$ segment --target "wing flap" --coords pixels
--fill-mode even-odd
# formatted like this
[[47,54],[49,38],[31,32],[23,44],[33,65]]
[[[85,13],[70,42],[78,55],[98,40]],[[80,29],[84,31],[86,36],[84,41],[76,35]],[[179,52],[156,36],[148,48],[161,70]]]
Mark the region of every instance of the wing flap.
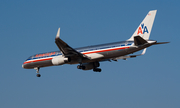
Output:
[[104,57],[104,55],[96,53],[92,54],[87,54],[87,55],[91,60],[96,59],[100,59]]

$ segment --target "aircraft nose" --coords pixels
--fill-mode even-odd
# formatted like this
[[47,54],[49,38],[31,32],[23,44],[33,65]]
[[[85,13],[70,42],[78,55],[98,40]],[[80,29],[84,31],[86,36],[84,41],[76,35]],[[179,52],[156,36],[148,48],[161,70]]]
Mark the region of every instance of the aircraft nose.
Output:
[[22,68],[24,68],[24,65],[22,63]]

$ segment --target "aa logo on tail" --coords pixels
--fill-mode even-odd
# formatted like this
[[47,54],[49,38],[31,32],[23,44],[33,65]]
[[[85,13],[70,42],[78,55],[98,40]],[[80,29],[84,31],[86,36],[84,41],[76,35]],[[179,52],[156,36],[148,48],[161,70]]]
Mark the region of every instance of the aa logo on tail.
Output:
[[137,35],[142,34],[146,33],[145,32],[149,33],[147,28],[148,27],[144,26],[144,23],[140,25],[142,26],[138,28],[138,30]]

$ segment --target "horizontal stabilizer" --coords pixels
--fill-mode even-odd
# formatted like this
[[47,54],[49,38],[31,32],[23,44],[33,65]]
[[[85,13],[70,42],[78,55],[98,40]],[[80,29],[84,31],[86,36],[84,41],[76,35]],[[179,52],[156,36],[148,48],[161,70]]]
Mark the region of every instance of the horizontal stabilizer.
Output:
[[169,42],[159,42],[152,45],[164,44],[171,43]]
[[134,39],[134,44],[137,46],[142,45],[146,43],[149,43],[141,37],[139,36],[135,36]]

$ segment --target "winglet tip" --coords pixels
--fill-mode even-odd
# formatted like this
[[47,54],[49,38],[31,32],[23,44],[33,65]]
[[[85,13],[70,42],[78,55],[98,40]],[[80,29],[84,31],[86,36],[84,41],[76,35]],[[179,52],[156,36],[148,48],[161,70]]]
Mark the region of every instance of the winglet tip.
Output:
[[61,37],[60,36],[60,28],[59,26],[56,37],[57,38]]
[[143,56],[146,52],[146,49],[148,48],[145,48],[142,53]]

